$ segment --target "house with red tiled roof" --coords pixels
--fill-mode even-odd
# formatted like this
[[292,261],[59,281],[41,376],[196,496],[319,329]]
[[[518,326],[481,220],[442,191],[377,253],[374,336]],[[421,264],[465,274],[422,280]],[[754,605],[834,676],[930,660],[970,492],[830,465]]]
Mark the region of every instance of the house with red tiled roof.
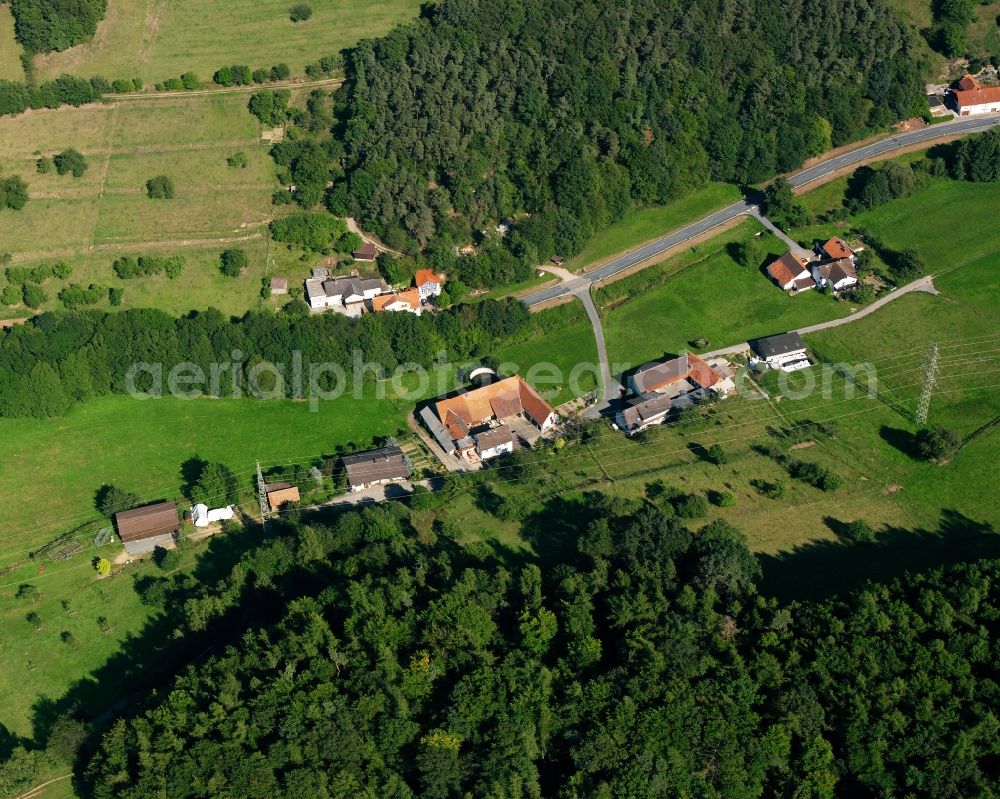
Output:
[[693,391],[713,389],[718,393],[725,393],[730,387],[728,381],[730,376],[692,353],[685,353],[678,357],[663,361],[654,361],[641,366],[627,378],[627,386],[636,395],[641,397],[654,394],[668,394],[676,397]]
[[408,312],[420,316],[422,309],[421,298],[417,289],[413,288],[401,292],[376,296],[371,301],[372,311],[377,312]]
[[[465,452],[477,447],[477,437],[491,430],[495,430],[517,418],[526,420],[543,433],[557,423],[558,417],[554,408],[532,387],[516,374],[479,387],[466,390],[428,405],[419,415],[446,452]],[[495,449],[500,436],[487,436],[488,444],[481,449],[490,450]]]
[[856,252],[842,239],[838,237],[833,237],[817,247],[817,252],[820,257],[832,260],[836,260],[846,258],[853,258]]
[[985,86],[974,76],[967,74],[952,88],[948,90],[947,101],[959,116],[965,116],[989,113],[1000,113],[1000,87]]
[[789,251],[768,265],[766,271],[773,281],[785,291],[796,292],[816,287],[808,268],[809,260]]
[[444,276],[436,274],[430,269],[423,268],[416,271],[414,281],[416,288],[422,300],[427,298],[440,295],[445,281]]

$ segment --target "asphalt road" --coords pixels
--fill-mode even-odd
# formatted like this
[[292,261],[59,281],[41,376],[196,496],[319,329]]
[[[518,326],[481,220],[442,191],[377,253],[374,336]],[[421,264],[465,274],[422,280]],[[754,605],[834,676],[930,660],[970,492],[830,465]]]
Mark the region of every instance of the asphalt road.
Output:
[[[965,135],[983,131],[1000,123],[1000,116],[963,118],[896,135],[858,148],[787,176],[792,186],[796,188],[806,185],[839,170],[892,152],[899,149],[953,135]],[[704,233],[737,217],[751,213],[750,203],[745,199],[717,211],[697,221],[620,256],[581,277],[591,284],[618,274]],[[574,293],[571,285],[560,284],[526,295],[522,302],[531,307]]]

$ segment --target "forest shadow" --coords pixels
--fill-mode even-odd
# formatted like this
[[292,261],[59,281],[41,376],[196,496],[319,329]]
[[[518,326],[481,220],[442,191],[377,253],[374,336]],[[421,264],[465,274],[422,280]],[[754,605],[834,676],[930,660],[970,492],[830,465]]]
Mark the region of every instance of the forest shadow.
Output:
[[843,538],[847,522],[828,518],[827,525],[842,538],[836,541],[815,541],[775,555],[757,555],[764,574],[759,588],[762,594],[787,602],[795,600],[820,600],[848,593],[871,581],[889,582],[908,573],[1000,556],[1000,536],[990,524],[973,520],[957,511],[945,509],[938,530],[911,529],[888,527],[878,531],[874,543],[853,543]]
[[587,514],[590,506],[587,493],[581,498],[571,498],[556,496],[546,501],[540,510],[528,516],[522,524],[521,536],[532,546],[538,558],[539,565],[543,570],[555,564],[572,560],[577,551],[577,544],[582,531],[579,519]]
[[[193,569],[167,578],[166,599],[157,613],[150,618],[138,632],[125,638],[116,652],[97,668],[74,682],[62,696],[56,698],[41,696],[33,703],[31,714],[35,746],[44,746],[54,723],[61,718],[69,716],[92,723],[98,728],[133,703],[142,700],[180,671],[238,633],[245,626],[224,615],[212,621],[203,632],[174,637],[184,618],[184,602],[172,600],[188,595],[186,581],[210,585],[228,574],[245,553],[257,546],[266,538],[280,533],[278,526],[264,534],[259,525],[244,527],[244,532],[213,537],[198,557]],[[139,580],[127,572],[111,579],[136,581],[137,587],[156,581],[158,575],[145,575]]]

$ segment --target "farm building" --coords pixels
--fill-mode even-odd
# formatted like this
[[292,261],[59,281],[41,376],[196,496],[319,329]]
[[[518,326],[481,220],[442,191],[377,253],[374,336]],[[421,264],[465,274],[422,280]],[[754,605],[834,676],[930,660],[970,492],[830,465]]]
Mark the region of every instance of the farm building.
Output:
[[346,276],[326,280],[311,278],[305,281],[306,296],[311,309],[317,310],[328,308],[360,313],[365,301],[370,300],[389,291],[389,287],[379,278],[365,278]]
[[265,492],[268,502],[269,508],[272,512],[278,510],[287,503],[300,501],[300,493],[298,487],[290,483],[284,482],[265,484]]
[[842,239],[838,237],[832,237],[827,241],[817,246],[816,251],[821,259],[831,260],[849,259],[855,257],[855,250]]
[[288,294],[288,279],[285,277],[273,277],[270,281],[270,291],[272,295],[284,295]]
[[474,435],[476,450],[482,460],[488,460],[513,451],[514,445],[514,439],[510,427],[506,425],[501,425]]
[[[497,427],[503,422],[522,418],[530,422],[534,429],[544,432],[553,426],[558,418],[554,408],[519,376],[515,375],[475,388],[464,390],[456,395],[433,403],[434,411],[438,422],[452,442],[451,449],[466,453],[476,448],[475,436]],[[428,425],[431,432],[437,436],[434,429]]]
[[805,345],[797,332],[789,332],[753,340],[749,342],[752,351],[756,354],[758,361],[764,363],[767,367],[791,372],[811,365],[807,355]]
[[638,397],[630,400],[627,406],[616,413],[616,424],[629,435],[633,435],[652,425],[660,424],[666,419],[673,407],[673,402],[670,396],[666,394],[651,394]]
[[715,393],[724,394],[732,390],[733,386],[728,372],[720,367],[711,365],[692,353],[686,353],[678,357],[664,361],[652,361],[638,368],[626,380],[627,386],[633,394],[640,397],[649,394],[666,394],[675,397],[697,391],[706,391],[711,390]]
[[352,255],[355,260],[360,261],[374,261],[378,255],[378,250],[375,245],[369,242],[364,242],[361,247],[353,251]]
[[419,316],[422,312],[421,297],[417,289],[413,288],[397,293],[380,295],[372,298],[371,304],[373,312],[408,312]]
[[360,491],[376,485],[382,485],[406,479],[410,476],[410,465],[401,449],[397,446],[387,446],[378,449],[342,456],[341,463],[346,473],[350,491]]
[[858,283],[857,272],[852,258],[848,257],[813,265],[811,270],[814,281],[821,288],[828,286],[837,291],[853,286]]
[[959,116],[965,116],[989,113],[1000,113],[1000,87],[983,86],[976,77],[966,74],[954,87],[948,91],[947,99],[949,104]]
[[162,502],[115,513],[115,526],[127,553],[132,554],[143,554],[151,552],[156,546],[164,546],[173,542],[175,535],[179,532],[180,524],[176,502]]

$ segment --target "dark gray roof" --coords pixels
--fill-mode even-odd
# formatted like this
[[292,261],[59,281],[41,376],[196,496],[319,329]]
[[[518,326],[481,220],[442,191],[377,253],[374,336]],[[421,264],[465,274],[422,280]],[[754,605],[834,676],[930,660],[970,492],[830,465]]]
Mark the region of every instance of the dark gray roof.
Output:
[[513,437],[510,427],[503,425],[475,435],[477,447],[481,450],[490,449],[513,442]]
[[664,415],[669,412],[673,404],[672,399],[666,395],[654,395],[635,399],[621,413],[627,428],[631,430],[656,417]]
[[426,405],[420,410],[419,415],[421,420],[434,437],[438,443],[446,453],[452,453],[455,447],[452,439],[434,412],[430,405]]
[[793,331],[753,340],[749,342],[752,349],[764,359],[806,349],[799,333]]
[[379,278],[356,278],[352,277],[346,278],[342,277],[324,281],[322,285],[327,296],[338,296],[363,295],[364,291],[377,288],[382,292],[388,291],[388,286]]
[[347,473],[348,481],[351,486],[358,486],[382,480],[403,479],[409,477],[409,468],[402,451],[398,446],[380,448],[365,452],[342,456],[341,461]]

